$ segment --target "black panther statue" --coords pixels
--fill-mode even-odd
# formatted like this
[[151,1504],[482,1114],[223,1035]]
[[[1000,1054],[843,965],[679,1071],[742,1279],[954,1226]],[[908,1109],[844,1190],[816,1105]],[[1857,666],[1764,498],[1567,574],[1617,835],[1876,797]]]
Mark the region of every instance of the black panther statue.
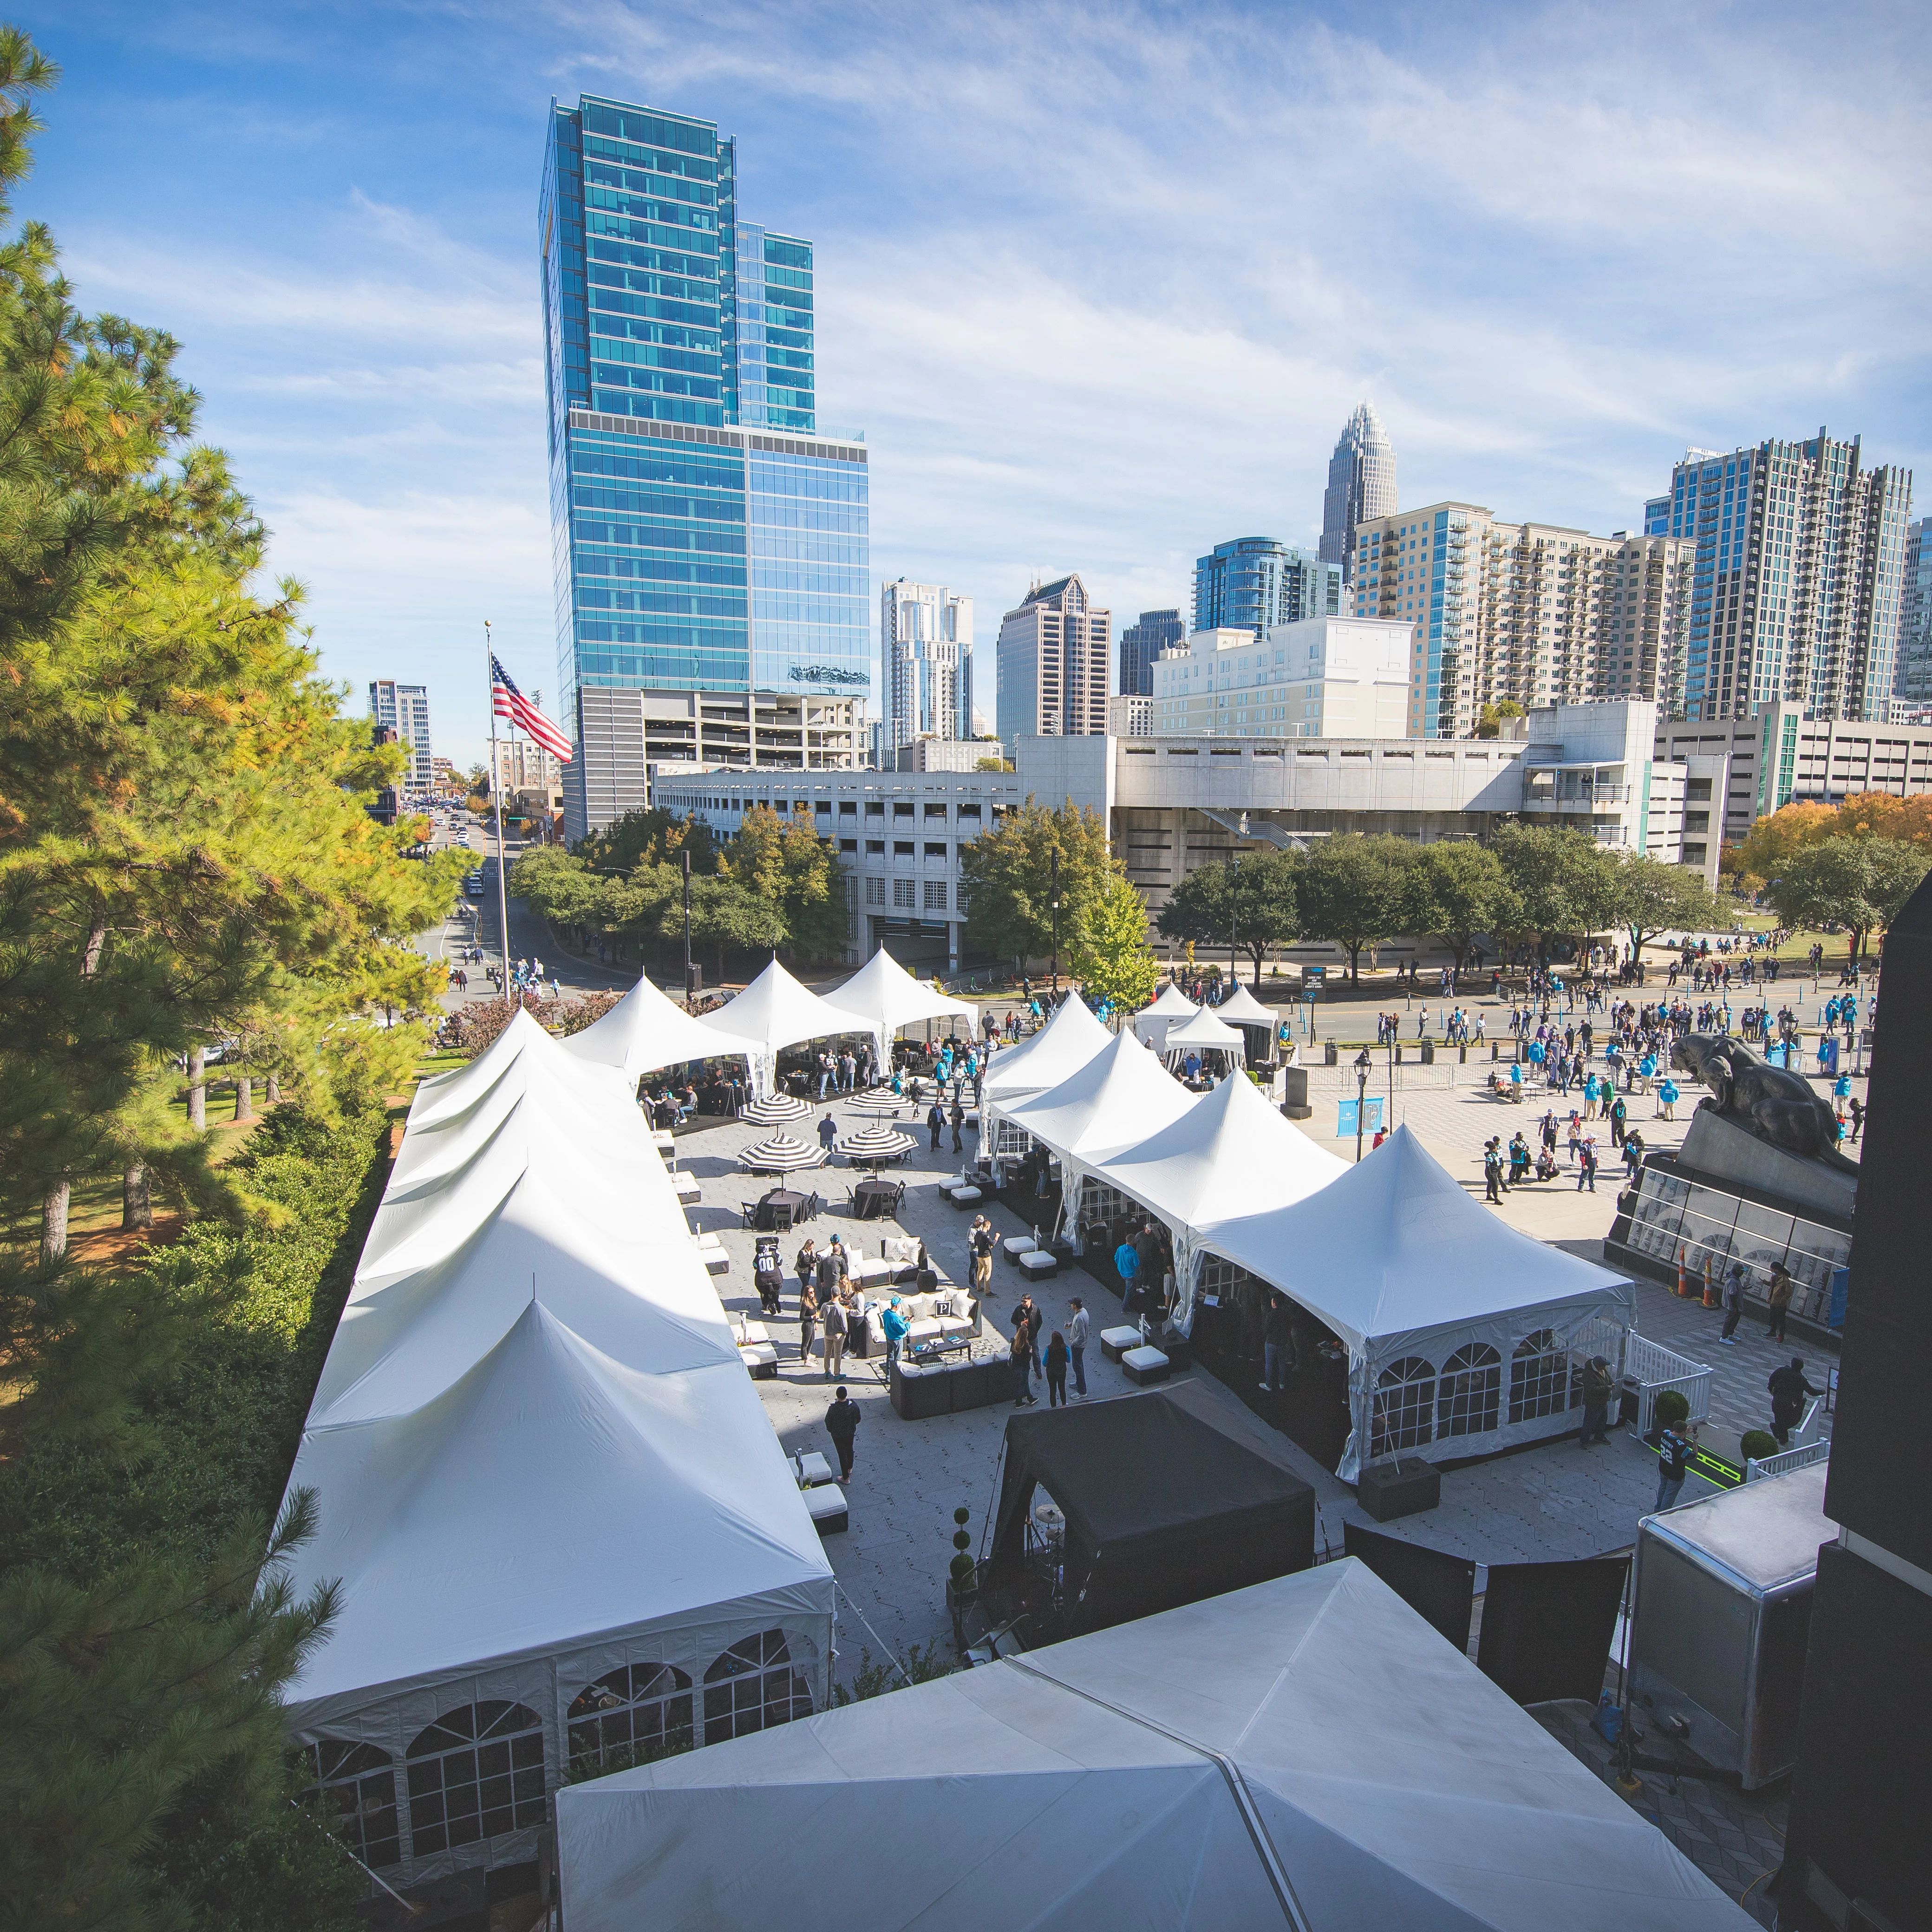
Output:
[[1692,1033],[1680,1038],[1672,1048],[1671,1064],[1709,1088],[1708,1096],[1700,1103],[1767,1143],[1794,1154],[1823,1160],[1855,1175],[1858,1166],[1837,1151],[1837,1123],[1832,1108],[1801,1074],[1769,1065],[1737,1039],[1726,1035]]

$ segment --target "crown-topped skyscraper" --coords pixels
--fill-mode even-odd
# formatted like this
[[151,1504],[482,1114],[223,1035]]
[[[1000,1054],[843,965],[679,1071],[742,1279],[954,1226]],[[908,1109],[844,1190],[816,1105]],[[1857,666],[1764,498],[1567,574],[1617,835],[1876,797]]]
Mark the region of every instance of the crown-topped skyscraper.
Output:
[[1364,401],[1356,406],[1337,442],[1330,464],[1318,555],[1322,560],[1342,565],[1344,584],[1354,585],[1356,528],[1363,522],[1394,514],[1397,508],[1396,456],[1394,447],[1372,404]]

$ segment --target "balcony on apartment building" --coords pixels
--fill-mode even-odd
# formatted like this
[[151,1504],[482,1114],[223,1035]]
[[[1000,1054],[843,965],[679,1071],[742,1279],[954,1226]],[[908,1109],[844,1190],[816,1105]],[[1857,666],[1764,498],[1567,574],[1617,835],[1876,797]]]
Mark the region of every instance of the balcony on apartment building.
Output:
[[1526,758],[1523,778],[1524,810],[1582,814],[1616,808],[1629,804],[1634,794],[1623,763],[1531,763]]

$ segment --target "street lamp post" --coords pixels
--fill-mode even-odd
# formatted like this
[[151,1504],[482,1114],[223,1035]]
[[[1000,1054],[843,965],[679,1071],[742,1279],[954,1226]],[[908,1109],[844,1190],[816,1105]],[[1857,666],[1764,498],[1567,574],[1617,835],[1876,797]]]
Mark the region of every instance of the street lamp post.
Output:
[[1230,992],[1238,983],[1238,910],[1237,896],[1238,855],[1231,850],[1227,867],[1230,921]]
[[686,1006],[689,1007],[694,994],[692,943],[691,884],[691,857],[688,844],[682,850],[684,982]]
[[1057,849],[1051,856],[1051,887],[1050,897],[1052,936],[1052,991],[1056,997],[1058,993],[1060,896],[1059,879],[1060,861]]
[[1365,1105],[1366,1084],[1372,1063],[1370,1049],[1366,1046],[1362,1048],[1355,1061],[1358,1084],[1357,1162],[1362,1159]]

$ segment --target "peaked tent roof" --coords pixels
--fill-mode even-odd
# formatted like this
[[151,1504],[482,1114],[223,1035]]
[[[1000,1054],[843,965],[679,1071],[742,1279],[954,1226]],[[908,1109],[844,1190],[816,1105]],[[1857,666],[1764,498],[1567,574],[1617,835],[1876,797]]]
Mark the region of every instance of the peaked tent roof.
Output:
[[359,1708],[377,1690],[556,1649],[572,1641],[747,1600],[807,1614],[830,1609],[830,1570],[800,1495],[769,1433],[746,1428],[747,1381],[738,1360],[668,1376],[642,1373],[599,1352],[535,1299],[495,1344],[432,1401],[407,1413],[308,1430],[290,1480],[318,1492],[319,1527],[290,1566],[298,1591],[339,1577],[344,1586],[339,1616],[289,1691],[298,1723],[327,1722],[331,1700]]
[[560,1042],[565,1052],[580,1060],[620,1068],[633,1086],[647,1073],[687,1062],[736,1055],[750,1060],[757,1050],[757,1042],[734,1037],[723,1027],[709,1027],[678,1005],[644,974],[610,1011],[592,1024]]
[[1107,1154],[1132,1145],[1178,1119],[1192,1103],[1192,1097],[1132,1033],[1124,1030],[1058,1086],[1009,1107],[1009,1118],[1062,1157],[1092,1165]]
[[[1412,1932],[1538,1932],[1559,1924],[1576,1932],[1745,1932],[1750,1919],[1355,1559],[1347,1558],[1006,1660],[559,1792],[557,1812],[562,1905],[573,1932],[619,1932],[646,1908],[661,1932],[783,1921],[803,1932],[836,1932],[851,1916],[839,1882],[845,1841],[826,1824],[860,1806],[878,1841],[918,1846],[886,1888],[868,1894],[869,1923],[927,1932],[968,1932],[1010,1920],[1016,1892],[1040,1932],[1108,1925],[1143,1932],[1300,1924],[1316,1932],[1397,1924]],[[1244,1830],[1236,1775],[1255,1828]]]
[[1152,1004],[1130,1017],[1128,1028],[1157,1053],[1161,1052],[1168,1028],[1187,1019],[1199,1010],[1196,1004],[1180,992],[1177,984],[1170,980]]
[[970,1028],[977,1025],[977,1009],[969,1001],[937,991],[913,976],[881,946],[860,970],[825,998],[826,1002],[862,1018],[867,1028],[887,1040],[904,1025],[928,1019],[964,1016]]
[[698,1023],[714,1034],[752,1043],[753,1049],[772,1058],[783,1048],[811,1040],[867,1030],[856,1023],[854,1014],[808,991],[775,958],[756,978],[722,1008],[700,1017]]
[[1016,1046],[994,1051],[982,1087],[983,1101],[1010,1104],[1052,1088],[1090,1060],[1109,1043],[1112,1036],[1079,997],[1070,994],[1037,1033]]
[[1208,1223],[1202,1238],[1212,1250],[1285,1290],[1360,1352],[1389,1356],[1426,1334],[1532,1306],[1586,1311],[1600,1304],[1629,1305],[1628,1279],[1517,1232],[1494,1216],[1428,1154],[1412,1130],[1402,1126],[1379,1148],[1318,1191],[1290,1204]]
[[1319,1146],[1286,1120],[1246,1077],[1228,1079],[1198,1100],[1170,1125],[1097,1164],[1096,1176],[1172,1222],[1193,1230],[1234,1216],[1252,1214],[1258,1206],[1285,1207],[1329,1184],[1346,1171],[1346,1164]]
[[1163,1051],[1168,1052],[1190,1046],[1198,1049],[1246,1052],[1246,1040],[1239,1030],[1217,1018],[1214,1010],[1204,1007],[1188,1018],[1171,1025],[1167,1030]]
[[1232,993],[1210,1011],[1225,1023],[1274,1027],[1278,1023],[1279,1015],[1262,1004],[1247,986],[1238,983]]

